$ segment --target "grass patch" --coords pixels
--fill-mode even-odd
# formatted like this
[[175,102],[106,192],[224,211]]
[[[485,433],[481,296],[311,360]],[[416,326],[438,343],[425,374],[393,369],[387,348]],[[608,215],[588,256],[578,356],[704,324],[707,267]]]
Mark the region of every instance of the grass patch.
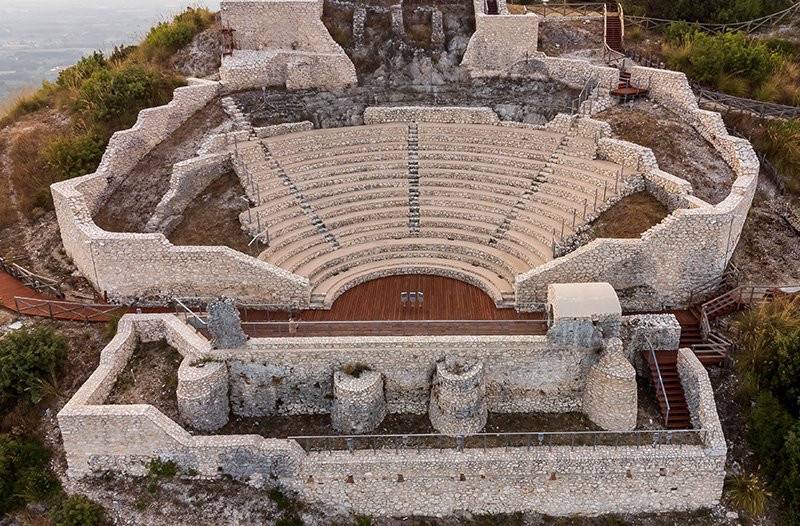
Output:
[[10,333],[0,338],[0,407],[7,407],[21,400],[38,403],[48,391],[46,387],[48,382],[55,382],[54,377],[62,367],[66,357],[67,347],[66,340],[51,328],[46,326],[37,326],[33,328],[24,328]]

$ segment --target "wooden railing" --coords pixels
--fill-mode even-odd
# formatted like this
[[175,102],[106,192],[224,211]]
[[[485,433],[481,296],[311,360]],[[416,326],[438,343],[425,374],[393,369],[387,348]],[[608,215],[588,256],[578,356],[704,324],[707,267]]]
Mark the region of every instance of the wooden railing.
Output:
[[[695,27],[707,32],[722,33],[730,31],[741,31],[750,34],[760,29],[769,27],[773,27],[795,15],[800,13],[800,2],[796,2],[791,6],[775,13],[746,21],[729,23],[714,23],[690,22]],[[647,29],[662,29],[674,23],[687,22],[682,20],[668,19],[640,16],[626,15],[625,19],[629,23]]]
[[63,298],[64,294],[59,287],[59,283],[52,279],[38,275],[18,265],[0,257],[0,271],[5,272],[21,282],[27,287],[43,293],[52,295],[58,298]]
[[518,6],[524,9],[525,13],[533,13],[543,17],[553,16],[564,17],[575,17],[598,16],[602,15],[606,6],[606,2],[591,2],[575,3],[563,1],[561,2],[545,2],[529,3]]
[[89,322],[102,322],[107,321],[113,317],[129,312],[130,308],[124,306],[105,304],[92,304],[66,301],[20,297],[14,297],[14,309],[17,313],[30,316],[44,317],[52,319]]

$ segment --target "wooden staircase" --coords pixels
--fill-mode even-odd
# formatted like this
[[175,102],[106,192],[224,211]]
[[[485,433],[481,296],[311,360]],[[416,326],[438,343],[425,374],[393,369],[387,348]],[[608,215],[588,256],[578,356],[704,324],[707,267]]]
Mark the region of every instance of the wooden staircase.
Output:
[[667,429],[688,429],[692,428],[690,415],[683,388],[677,370],[677,351],[643,351],[643,356],[648,366],[651,381],[662,418]]
[[618,12],[608,12],[606,16],[606,44],[613,50],[622,53],[623,51],[622,24]]

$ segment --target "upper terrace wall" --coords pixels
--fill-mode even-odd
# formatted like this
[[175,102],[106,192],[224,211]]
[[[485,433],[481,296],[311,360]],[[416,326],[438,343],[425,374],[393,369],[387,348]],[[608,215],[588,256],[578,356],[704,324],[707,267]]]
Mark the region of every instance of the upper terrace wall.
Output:
[[483,76],[505,71],[514,64],[537,53],[539,17],[533,14],[523,16],[508,14],[505,1],[498,2],[500,14],[496,15],[485,14],[485,0],[473,0],[475,13],[476,29],[469,42],[461,64],[468,69],[473,76]]
[[175,247],[161,234],[114,233],[101,230],[91,218],[116,182],[121,180],[157,145],[168,137],[188,118],[215,98],[219,89],[218,83],[194,80],[190,86],[177,89],[173,100],[167,105],[142,111],[134,127],[114,134],[96,173],[54,184],[51,188],[57,217],[65,250],[82,274],[100,291],[107,294],[110,299],[125,302],[160,299],[177,296],[215,296],[226,294],[240,298],[301,308],[308,304],[310,291],[307,280],[274,266],[225,247]]
[[[535,434],[529,447],[498,447],[457,449],[386,449],[306,453],[295,440],[267,439],[253,435],[213,436],[192,435],[151,405],[103,405],[114,383],[132,354],[134,336],[142,341],[165,339],[191,362],[209,351],[206,343],[172,315],[136,315],[122,318],[118,336],[102,351],[99,367],[58,414],[70,477],[82,477],[109,471],[145,475],[147,462],[154,458],[174,460],[185,474],[194,470],[200,478],[227,476],[262,484],[269,479],[298,492],[300,498],[363,513],[382,515],[446,514],[463,509],[475,513],[530,511],[559,515],[682,510],[715,505],[721,495],[726,451],[708,376],[690,350],[680,350],[678,369],[695,426],[702,432],[696,445],[643,444],[639,446],[595,446],[537,445]],[[293,356],[301,364],[305,358],[304,352],[294,348]],[[179,374],[179,382],[195,376]]]
[[663,221],[643,234],[640,239],[597,239],[571,253],[517,277],[515,285],[518,309],[534,308],[537,301],[542,301],[542,284],[559,282],[608,281],[616,288],[626,309],[651,309],[663,306],[681,306],[687,302],[693,288],[723,273],[737,244],[756,189],[759,166],[757,156],[748,141],[729,135],[719,114],[701,110],[683,73],[634,66],[631,70],[633,86],[650,88],[650,97],[688,121],[716,148],[737,176],[729,196],[722,202],[713,206],[688,194],[690,185],[685,181],[659,170],[653,154],[649,150],[610,139],[600,139],[600,154],[606,158],[642,169],[649,189],[672,209],[682,205]]
[[324,0],[226,0],[221,3],[221,16],[223,25],[234,30],[235,49],[232,55],[224,57],[220,73],[222,83],[229,89],[236,90],[266,86],[285,86],[289,89],[319,88],[335,90],[357,82],[355,67],[343,50],[332,38],[321,19]]

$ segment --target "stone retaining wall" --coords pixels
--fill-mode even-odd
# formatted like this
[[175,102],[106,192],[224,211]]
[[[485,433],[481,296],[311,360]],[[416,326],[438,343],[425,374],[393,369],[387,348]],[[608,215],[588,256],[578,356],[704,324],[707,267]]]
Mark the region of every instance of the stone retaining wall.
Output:
[[221,4],[222,26],[233,28],[236,45],[232,54],[223,58],[220,74],[221,81],[229,91],[268,86],[284,86],[288,89],[306,89],[313,88],[337,90],[357,83],[355,67],[343,50],[331,37],[321,19],[323,0],[224,0]]
[[751,145],[745,140],[729,135],[719,114],[699,109],[684,74],[648,68],[632,67],[632,81],[635,86],[650,87],[650,97],[689,121],[720,153],[737,176],[729,196],[718,205],[711,205],[691,195],[691,185],[686,181],[660,170],[650,150],[609,138],[599,139],[600,156],[642,170],[648,189],[672,211],[670,216],[643,234],[640,239],[597,239],[566,255],[516,277],[517,307],[522,310],[535,309],[541,300],[541,285],[556,282],[577,282],[608,281],[617,289],[624,307],[630,310],[656,310],[664,307],[685,305],[693,288],[723,273],[737,244],[756,189],[759,163]]
[[[172,460],[179,466],[181,475],[214,478],[228,476],[260,486],[271,479],[286,489],[295,490],[301,499],[360,513],[380,515],[437,515],[463,511],[485,513],[529,511],[558,515],[657,512],[713,506],[721,496],[726,449],[708,376],[690,350],[680,350],[678,368],[695,426],[703,432],[696,445],[584,446],[537,445],[535,439],[529,447],[498,447],[455,449],[384,449],[306,453],[294,439],[266,439],[254,435],[194,436],[150,405],[104,405],[111,388],[130,357],[136,342],[165,339],[183,355],[185,364],[179,371],[179,392],[203,392],[203,384],[180,386],[205,377],[209,386],[216,376],[214,365],[199,358],[210,351],[207,342],[172,315],[129,315],[120,320],[120,332],[102,353],[99,367],[58,414],[70,477],[96,476],[109,471],[145,476],[150,459]],[[180,372],[190,367],[195,371],[190,375]],[[293,351],[299,361],[306,353]],[[201,416],[199,410],[188,417]],[[210,409],[218,405],[211,399]]]
[[498,1],[499,15],[489,15],[485,13],[485,0],[473,0],[476,28],[467,46],[461,65],[469,70],[471,77],[490,76],[504,73],[515,64],[537,54],[539,16],[532,14],[524,15],[509,15],[505,1]]
[[[117,181],[121,181],[154,147],[167,138],[190,117],[217,96],[219,83],[204,81],[190,81],[190,86],[177,89],[173,101],[167,105],[142,111],[134,128],[114,134],[96,173],[53,184],[51,190],[64,248],[79,270],[97,289],[111,300],[123,303],[162,303],[176,296],[231,296],[246,300],[284,305],[288,308],[303,308],[309,304],[310,289],[309,280],[226,247],[174,246],[161,234],[113,233],[99,228],[91,219]],[[205,147],[212,156],[193,159],[178,167],[171,183],[174,194],[165,196],[160,212],[169,214],[171,205],[186,203],[186,196],[194,193],[225,164],[225,157],[214,156],[216,148],[221,148],[229,139],[227,134],[223,139],[206,141]]]

